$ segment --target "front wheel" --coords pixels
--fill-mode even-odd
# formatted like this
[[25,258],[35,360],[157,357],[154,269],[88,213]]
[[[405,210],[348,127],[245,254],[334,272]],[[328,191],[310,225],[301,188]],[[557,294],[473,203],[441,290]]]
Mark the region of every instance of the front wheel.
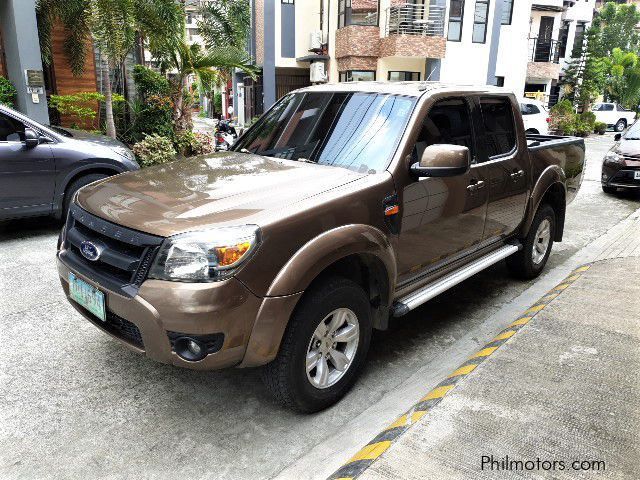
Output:
[[67,188],[65,192],[63,204],[62,217],[62,222],[66,221],[67,216],[71,201],[72,201],[73,197],[78,190],[87,185],[94,182],[108,177],[108,175],[97,173],[93,174],[89,174],[81,177],[73,181]]
[[555,215],[553,208],[550,205],[546,204],[540,207],[534,218],[528,234],[523,240],[523,247],[521,250],[507,258],[507,265],[512,274],[518,278],[525,279],[532,279],[538,276],[543,270],[552,249],[556,226]]
[[347,279],[335,277],[318,284],[305,294],[290,321],[281,344],[280,351],[275,360],[263,368],[262,377],[267,388],[277,401],[294,410],[306,413],[314,412],[327,408],[342,398],[355,382],[364,364],[369,347],[372,326],[371,319],[371,308],[366,293],[359,285]]
[[621,119],[615,124],[614,128],[616,132],[622,132],[626,128],[627,124],[626,120],[622,119]]

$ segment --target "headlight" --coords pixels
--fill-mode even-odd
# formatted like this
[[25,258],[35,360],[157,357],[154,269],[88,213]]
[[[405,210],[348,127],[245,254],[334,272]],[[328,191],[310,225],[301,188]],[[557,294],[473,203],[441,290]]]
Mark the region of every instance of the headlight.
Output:
[[604,160],[605,162],[614,163],[623,163],[623,157],[614,151],[610,151],[605,154]]
[[173,236],[166,239],[163,243],[149,272],[149,278],[189,282],[207,282],[220,280],[228,277],[248,258],[259,242],[259,229],[255,224],[235,227],[226,227],[204,231],[186,233]]

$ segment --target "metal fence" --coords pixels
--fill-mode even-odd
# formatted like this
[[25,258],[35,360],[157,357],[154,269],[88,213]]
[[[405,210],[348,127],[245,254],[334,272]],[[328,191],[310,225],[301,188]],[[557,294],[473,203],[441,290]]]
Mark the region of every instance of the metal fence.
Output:
[[560,43],[556,40],[546,40],[535,37],[531,37],[529,40],[529,61],[536,62],[544,62],[559,63],[560,51],[559,47]]
[[444,36],[445,7],[441,6],[433,5],[426,6],[422,4],[402,4],[392,6],[386,9],[386,14],[385,35],[407,35],[430,36]]

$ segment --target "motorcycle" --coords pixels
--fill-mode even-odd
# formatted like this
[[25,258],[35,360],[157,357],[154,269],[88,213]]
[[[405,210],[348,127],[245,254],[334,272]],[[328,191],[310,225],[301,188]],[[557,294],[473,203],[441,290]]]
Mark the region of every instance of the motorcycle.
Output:
[[228,120],[219,120],[214,129],[215,148],[217,151],[222,150],[229,150],[238,137],[235,127],[232,126]]

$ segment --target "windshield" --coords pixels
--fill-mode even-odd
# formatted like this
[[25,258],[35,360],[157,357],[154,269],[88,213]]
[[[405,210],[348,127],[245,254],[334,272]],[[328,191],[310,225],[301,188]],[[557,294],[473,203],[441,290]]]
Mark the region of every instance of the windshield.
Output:
[[234,145],[233,150],[293,160],[314,162],[319,164],[337,166],[361,172],[375,173],[386,169],[406,125],[415,102],[414,98],[392,95],[338,92],[292,93],[277,103],[267,114]]
[[627,140],[640,140],[640,122],[635,122],[628,130],[623,137]]

